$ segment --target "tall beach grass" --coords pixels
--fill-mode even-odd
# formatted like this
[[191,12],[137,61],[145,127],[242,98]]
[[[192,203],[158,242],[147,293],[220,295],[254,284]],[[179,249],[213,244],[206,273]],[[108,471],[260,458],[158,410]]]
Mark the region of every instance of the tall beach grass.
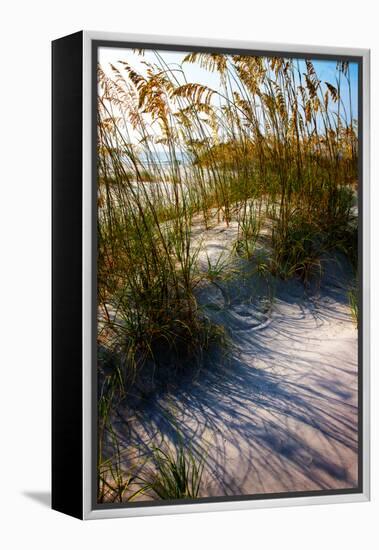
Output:
[[[298,278],[306,284],[313,278],[322,276],[322,262],[326,251],[343,250],[357,271],[357,219],[355,206],[358,180],[358,151],[357,122],[353,119],[350,67],[347,61],[336,62],[334,82],[321,80],[312,61],[275,57],[197,53],[184,54],[181,65],[168,65],[162,52],[155,52],[155,62],[146,60],[141,50],[139,68],[130,65],[127,58],[107,67],[98,67],[97,173],[98,185],[98,342],[113,356],[119,385],[130,387],[147,368],[152,374],[171,367],[176,372],[185,365],[202,361],[203,354],[215,343],[220,343],[220,330],[207,317],[195,296],[200,282],[217,278],[224,268],[221,260],[204,271],[199,268],[200,241],[194,237],[194,221],[201,219],[206,231],[216,224],[238,224],[235,253],[249,261],[256,257],[257,243],[263,233],[266,237],[267,259],[261,269],[283,279]],[[126,489],[122,474],[99,453],[100,476],[99,499],[122,499]],[[197,497],[200,467],[183,462],[180,452],[174,458],[157,449],[155,455],[161,475],[168,481],[184,468],[192,467],[196,485],[190,490],[181,488],[177,496]],[[220,86],[214,89],[201,82],[187,82],[186,70],[191,63],[216,76]],[[100,397],[100,433],[111,432],[106,406],[112,403],[112,393],[109,389],[107,401]],[[353,292],[349,297],[354,315],[359,316]],[[162,499],[161,482],[150,487]],[[349,105],[344,104],[341,88],[348,89]]]

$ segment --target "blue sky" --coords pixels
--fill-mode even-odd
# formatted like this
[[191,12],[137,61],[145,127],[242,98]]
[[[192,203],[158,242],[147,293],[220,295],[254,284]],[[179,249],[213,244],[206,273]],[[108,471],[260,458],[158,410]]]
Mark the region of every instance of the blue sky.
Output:
[[[143,74],[147,68],[140,62],[144,60],[150,63],[156,63],[160,64],[159,55],[163,58],[165,63],[173,70],[180,69],[181,65],[185,73],[186,82],[196,82],[207,86],[217,91],[220,87],[220,80],[217,73],[208,71],[202,68],[196,63],[186,63],[182,65],[182,61],[188,52],[160,51],[155,52],[145,49],[143,57],[128,48],[117,48],[101,47],[99,50],[99,62],[105,71],[110,74],[109,64],[111,63],[116,65],[119,60],[127,61],[132,67]],[[324,60],[312,60],[314,66],[318,77],[322,81],[326,81],[336,87],[336,80],[337,76],[336,65],[336,61]],[[358,67],[357,63],[351,62],[349,66],[351,86],[351,96],[352,114],[354,119],[358,119]],[[348,84],[344,76],[342,77],[341,84],[341,97],[347,112],[348,121],[350,121],[350,106]],[[304,60],[299,59],[299,67],[301,72],[306,72]],[[178,78],[181,84],[184,83],[183,76],[177,71]],[[333,105],[330,101],[330,108],[333,109]]]
[[[313,60],[313,64],[317,73],[319,79],[330,83],[336,86],[336,61],[322,60]],[[350,61],[349,66],[351,86],[352,106],[353,118],[358,119],[358,64]],[[343,77],[341,81],[341,97],[349,114],[349,98],[348,85],[346,79]],[[304,67],[304,61],[301,62]]]

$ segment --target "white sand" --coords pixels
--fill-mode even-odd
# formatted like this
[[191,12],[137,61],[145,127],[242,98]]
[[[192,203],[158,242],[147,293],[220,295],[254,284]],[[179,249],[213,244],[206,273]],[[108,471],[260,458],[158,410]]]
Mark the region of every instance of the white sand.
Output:
[[[252,276],[249,262],[240,265],[245,276],[207,284],[198,290],[198,298],[214,321],[229,328],[232,345],[229,358],[214,357],[199,372],[164,390],[154,392],[133,411],[133,419],[117,424],[120,441],[131,450],[129,459],[140,456],[153,444],[160,446],[175,439],[175,431],[178,427],[186,443],[191,444],[194,452],[206,460],[201,496],[250,494],[354,487],[357,483],[357,331],[351,317],[346,292],[351,276],[347,264],[340,259],[324,261],[324,275],[320,288],[306,291],[299,281],[276,282],[275,301],[270,305],[267,301],[267,284],[263,279]],[[200,225],[194,229],[202,243],[199,264],[206,268],[207,256],[215,263],[220,254],[227,258],[238,231],[234,223],[228,228],[222,224],[205,233]]]

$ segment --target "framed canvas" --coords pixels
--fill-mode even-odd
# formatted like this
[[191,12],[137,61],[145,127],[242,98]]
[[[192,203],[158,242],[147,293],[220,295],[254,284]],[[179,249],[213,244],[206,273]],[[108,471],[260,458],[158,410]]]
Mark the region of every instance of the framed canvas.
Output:
[[324,503],[356,502],[369,499],[369,51],[360,49],[104,33],[83,31],[52,42],[53,150],[53,297],[52,508],[82,519]]

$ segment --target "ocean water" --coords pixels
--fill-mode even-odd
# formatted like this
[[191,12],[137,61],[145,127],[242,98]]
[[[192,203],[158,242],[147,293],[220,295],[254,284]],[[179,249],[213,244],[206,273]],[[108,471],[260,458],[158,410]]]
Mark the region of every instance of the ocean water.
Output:
[[[150,164],[151,165],[157,164],[163,166],[171,164],[172,160],[172,156],[170,156],[168,152],[164,151],[158,151],[147,154],[143,153],[140,155],[140,159],[143,164],[146,165]],[[181,151],[175,151],[175,157],[177,162],[181,165],[187,165],[192,163],[192,157],[188,154]]]

